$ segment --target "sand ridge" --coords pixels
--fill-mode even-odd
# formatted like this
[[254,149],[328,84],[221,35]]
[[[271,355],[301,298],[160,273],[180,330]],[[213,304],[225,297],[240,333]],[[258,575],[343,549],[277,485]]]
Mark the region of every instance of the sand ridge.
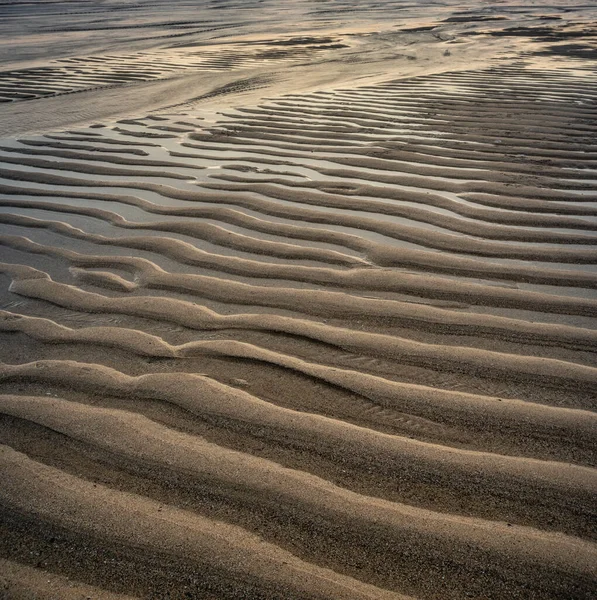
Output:
[[3,4],[0,49],[0,522],[0,597],[15,598],[291,599],[416,598],[421,600],[593,598],[596,583],[597,191],[595,13],[577,1],[544,6],[506,2],[490,7],[472,1],[424,5],[331,0],[326,3],[234,0],[197,6],[186,1],[133,3],[8,3]]

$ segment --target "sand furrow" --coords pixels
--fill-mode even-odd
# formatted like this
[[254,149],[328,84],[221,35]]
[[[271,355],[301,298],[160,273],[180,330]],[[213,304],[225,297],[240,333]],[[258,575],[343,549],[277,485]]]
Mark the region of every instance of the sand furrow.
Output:
[[[420,296],[489,305],[571,314],[593,314],[594,307],[589,300],[565,298],[543,293],[527,292],[512,289],[489,287],[457,281],[446,282],[439,278],[432,278],[403,273],[398,276],[389,270],[368,268],[363,270],[354,268],[348,271],[298,265],[282,265],[229,256],[225,258],[203,251],[180,240],[160,238],[155,238],[153,248],[181,262],[251,277],[284,279],[349,288],[412,293]],[[118,227],[177,232],[176,225],[170,228],[167,222],[147,225],[131,223],[114,213],[100,209],[78,207],[47,202],[13,200],[9,201],[0,200],[0,205],[46,210],[58,213],[82,215],[98,218]],[[20,224],[35,228],[43,227],[62,234],[100,244],[111,243],[115,245],[144,248],[142,235],[135,241],[124,237],[111,240],[103,236],[89,234],[60,222],[39,220],[23,216],[9,215],[5,217],[5,223]],[[272,233],[284,227],[248,216],[239,212],[207,208],[202,214],[208,217],[218,217],[225,222],[244,225],[248,230]],[[179,232],[197,234],[197,228],[192,229],[187,227]],[[301,230],[294,226],[289,226],[298,237]],[[316,257],[325,263],[326,252]],[[173,211],[175,215],[186,215],[187,211]],[[172,214],[167,210],[155,212],[162,214]],[[211,244],[215,241],[212,236],[206,235]],[[321,241],[326,240],[326,232],[322,232]],[[189,211],[189,218],[196,211]]]
[[[344,209],[357,210],[405,218],[417,222],[432,224],[450,232],[461,233],[480,238],[528,243],[577,244],[594,245],[597,239],[596,235],[585,235],[529,229],[524,217],[532,216],[513,213],[498,216],[498,218],[510,218],[509,225],[527,226],[525,229],[492,225],[482,222],[465,220],[415,207],[395,205],[377,201],[377,198],[388,198],[421,204],[429,202],[429,198],[399,190],[390,190],[364,185],[346,186],[339,182],[325,182],[307,185],[301,183],[276,180],[265,181],[260,179],[258,183],[252,184],[250,189],[266,196],[291,201],[314,205],[335,208],[344,205]],[[358,218],[361,222],[360,227],[396,238],[411,241],[416,241],[414,230],[406,227],[402,229],[394,224],[372,220],[367,214]],[[466,208],[459,204],[455,210],[463,212],[471,218],[478,213],[491,212]],[[245,192],[250,190],[240,184],[233,188],[220,184],[210,184],[211,189],[236,189]],[[442,202],[440,198],[434,205],[451,209],[455,203]],[[356,220],[340,216],[342,222],[356,227]],[[338,192],[342,191],[351,196],[349,204]],[[353,197],[362,195],[375,198],[375,202]],[[585,227],[589,230],[594,229],[594,223],[588,222]],[[577,226],[583,228],[583,221],[577,221]],[[236,183],[236,178],[225,177]],[[292,190],[280,189],[286,185]],[[425,234],[435,233],[426,230]],[[561,228],[566,223],[560,223]],[[545,221],[542,226],[547,227]]]
[[[511,453],[522,453],[542,457],[545,451],[544,444],[546,438],[552,439],[551,455],[569,458],[571,452],[582,461],[592,461],[590,447],[596,428],[594,414],[590,412],[545,406],[532,403],[451,391],[393,381],[354,370],[341,369],[311,362],[249,344],[235,341],[207,341],[191,342],[177,346],[170,344],[161,338],[141,331],[119,327],[88,327],[73,329],[50,320],[24,316],[4,311],[0,313],[0,330],[6,332],[20,332],[45,343],[58,344],[92,344],[114,348],[139,355],[164,358],[187,358],[201,356],[217,356],[232,357],[279,366],[360,395],[369,401],[366,406],[386,411],[385,418],[395,418],[402,429],[445,444],[466,442],[468,447],[482,449],[489,447],[509,448]],[[531,420],[535,427],[529,432],[526,424]],[[478,415],[479,420],[472,420],[471,415]]]
[[120,3],[116,11],[91,2],[53,3],[32,0],[26,32],[22,23],[25,5],[8,3],[0,32],[19,31],[14,44],[0,44],[0,130],[18,133],[0,141],[0,536],[0,585],[11,598],[102,597],[248,599],[415,598],[423,599],[592,598],[596,582],[597,288],[597,77],[589,61],[595,17],[587,7],[479,6],[454,0],[431,6],[333,0],[322,5],[228,0],[199,7],[183,2]]
[[142,549],[157,555],[165,552],[194,563],[196,568],[219,569],[225,579],[238,580],[238,587],[249,593],[257,588],[283,590],[288,598],[403,598],[403,596],[368,585],[326,569],[302,561],[291,554],[237,527],[211,520],[134,495],[115,491],[106,487],[95,485],[29,459],[24,455],[4,446],[1,451],[4,472],[10,475],[9,484],[0,492],[4,505],[81,534]]
[[560,463],[463,450],[416,441],[403,437],[389,435],[314,414],[303,413],[275,406],[243,391],[226,386],[206,377],[184,374],[155,374],[134,378],[109,368],[68,361],[40,361],[26,365],[17,366],[3,365],[0,371],[3,380],[27,380],[59,385],[66,379],[70,388],[132,399],[160,400],[183,408],[191,414],[215,422],[224,418],[232,426],[241,427],[274,443],[289,444],[305,453],[317,453],[356,469],[365,462],[370,465],[370,473],[385,474],[392,482],[400,480],[402,487],[392,492],[399,497],[413,485],[419,488],[413,500],[422,505],[440,507],[449,503],[447,497],[466,482],[476,482],[466,489],[466,508],[479,515],[487,514],[487,501],[491,498],[491,508],[500,520],[513,520],[520,523],[544,527],[538,516],[548,510],[550,523],[569,532],[592,537],[592,528],[587,518],[593,510],[591,498],[595,491],[594,470]]
[[[96,268],[116,267],[134,273],[136,287],[170,290],[219,301],[251,306],[269,306],[286,309],[299,315],[334,318],[347,317],[375,320],[381,318],[416,328],[463,334],[469,329],[478,336],[538,344],[542,343],[591,351],[595,345],[595,331],[566,326],[543,323],[532,324],[517,320],[486,315],[474,315],[397,301],[355,296],[331,291],[260,286],[203,275],[169,273],[148,260],[120,257],[83,255],[49,246],[37,246],[25,238],[4,238],[5,245],[66,258],[81,267]],[[172,300],[172,307],[180,307],[176,314],[170,313],[168,319],[187,324],[193,322],[182,315],[183,307],[191,305],[202,326],[222,327],[226,322],[230,326],[257,328],[304,336],[342,347],[353,347],[365,352],[417,363],[416,355],[426,356],[430,367],[447,366],[452,362],[462,361],[461,368],[475,370],[475,364],[490,363],[489,357],[495,355],[495,367],[515,362],[506,355],[497,360],[498,353],[452,345],[446,352],[429,344],[411,344],[407,339],[348,330],[351,334],[336,333],[344,330],[306,319],[245,314],[223,316],[181,300]],[[62,306],[83,307],[94,312],[116,311],[127,314],[131,311],[147,314],[144,303],[134,298],[112,298],[53,281],[46,273],[27,267],[20,268],[4,263],[0,270],[14,279],[10,290],[26,296],[42,298]],[[541,367],[543,359],[519,356],[519,365],[537,374],[548,372]],[[566,366],[554,364],[555,373],[563,374],[574,365]],[[458,360],[449,361],[449,352],[458,353]],[[513,372],[522,374],[525,369],[517,367]],[[589,380],[590,369],[582,380]]]
[[[215,245],[233,248],[254,254],[296,260],[305,260],[349,266],[363,266],[367,264],[365,260],[336,251],[319,248],[309,248],[283,242],[268,241],[244,234],[233,232],[214,224],[199,222],[174,222],[166,223],[154,222],[147,224],[129,222],[117,215],[113,219],[108,211],[97,212],[94,217],[100,217],[121,228],[171,232],[197,239],[204,239]],[[74,237],[91,240],[96,243],[105,244],[117,243],[134,247],[151,247],[151,238],[140,236],[136,244],[133,238],[122,237],[115,240],[108,236],[88,234],[63,222],[38,219],[22,215],[2,214],[0,218],[1,223],[37,228],[47,228]],[[193,252],[193,245],[183,242],[189,249],[189,253]],[[166,241],[173,238],[162,238]]]
[[[394,540],[395,554],[390,560],[399,568],[412,572],[419,557],[431,548],[450,544],[454,546],[465,545],[483,561],[492,554],[501,568],[508,569],[507,564],[542,562],[543,544],[551,548],[556,544],[559,552],[551,554],[551,567],[560,571],[589,571],[595,550],[594,546],[566,536],[543,533],[532,529],[441,514],[359,495],[302,472],[286,469],[272,462],[224,449],[199,438],[169,430],[137,415],[122,411],[88,407],[57,399],[16,396],[0,396],[0,412],[44,426],[108,453],[131,467],[152,464],[157,477],[167,479],[177,472],[184,474],[189,486],[206,480],[222,490],[242,487],[248,502],[261,506],[276,505],[276,510],[304,528],[310,522],[350,522],[364,534],[371,528],[384,529],[387,542]],[[411,560],[405,559],[404,539],[419,538],[419,545],[410,546]],[[514,561],[511,554],[504,560],[504,548],[517,548]],[[131,436],[135,438],[135,447],[124,441]],[[438,569],[431,558],[429,568]],[[291,516],[300,512],[301,520]],[[364,543],[362,553],[368,553]]]
[[134,596],[112,593],[105,590],[80,583],[69,578],[51,573],[44,569],[38,569],[26,566],[16,562],[0,559],[0,584],[6,596],[16,600],[27,600],[34,598],[41,600],[52,600],[57,597],[63,600],[79,600],[83,598],[96,598],[100,600],[134,600]]
[[[276,223],[279,232],[291,238],[324,241],[366,253],[384,266],[396,266],[443,273],[453,273],[471,277],[486,277],[551,285],[595,287],[595,277],[592,272],[567,269],[555,270],[536,265],[528,266],[517,263],[492,263],[444,253],[430,252],[402,247],[399,253],[387,244],[383,244],[352,234],[330,229],[323,232],[298,226],[289,227]],[[184,206],[174,209],[149,203],[138,197],[109,194],[102,194],[87,190],[79,192],[61,189],[54,192],[47,189],[27,188],[0,184],[0,190],[3,194],[45,197],[86,198],[122,202],[158,214],[173,214],[181,216],[203,216],[237,224],[259,231],[270,233],[272,229],[267,224],[261,225],[262,221],[248,220],[243,216],[241,221],[224,218],[227,212],[217,211],[213,204],[219,201],[256,211],[262,214],[324,224],[337,223],[339,218],[337,212],[332,219],[329,215],[313,212],[307,212],[290,204],[281,205],[264,199],[238,194],[231,196],[216,192],[189,192],[166,187],[138,183],[137,187],[158,193],[173,199],[197,203],[211,203],[209,207]]]
[[[262,241],[263,249],[259,250],[255,244],[254,238],[235,234],[213,225],[205,225],[196,221],[154,221],[147,223],[129,221],[116,213],[95,207],[87,208],[49,202],[13,200],[0,200],[0,206],[5,206],[35,209],[65,214],[82,215],[103,220],[111,225],[121,228],[169,232],[206,240],[212,243],[233,247],[261,254],[271,247],[276,249],[268,255],[287,257],[302,251],[297,247],[287,251],[288,245]],[[318,282],[340,285],[343,279],[347,282],[342,287],[354,286],[363,288],[408,291],[409,275],[401,274],[400,282],[388,272],[369,268],[364,272],[355,270],[338,272],[332,270],[318,271],[316,267],[268,265],[259,262],[260,276],[278,277],[282,279],[294,279],[298,273],[312,273],[317,282],[317,273],[322,272]],[[285,230],[295,235],[286,235],[300,239],[310,238],[325,243],[332,242],[326,230],[319,231],[319,237],[316,230],[284,225],[260,219],[229,209],[212,208],[183,210],[170,209],[154,210],[151,203],[129,199],[123,203],[168,216],[203,216],[241,226],[249,232],[265,232],[276,235]],[[496,305],[552,311],[562,310],[574,313],[586,306],[585,313],[591,315],[591,305],[588,301],[576,300],[576,307],[572,299],[552,298],[550,307],[549,297],[535,296],[537,302],[524,305],[525,294],[511,290],[505,291],[493,289],[486,294],[477,286],[462,284],[463,295],[454,299],[486,304],[492,299]],[[36,228],[43,227],[63,234],[100,243],[110,243],[108,238],[83,232],[62,222],[37,219],[23,215],[6,214],[1,217],[5,223]],[[187,253],[182,250],[174,255],[185,262],[206,266],[210,264],[205,252],[187,246]],[[314,250],[303,255],[323,262],[341,262],[340,253],[323,250]],[[428,293],[433,292],[440,297],[446,297],[446,292],[441,290],[441,283],[437,280],[427,287]],[[231,258],[231,262],[248,266],[252,264],[250,260]],[[213,261],[211,265],[226,271],[227,262]],[[126,237],[111,243],[127,245]],[[345,256],[345,261],[358,264],[357,259]],[[385,287],[379,287],[380,279],[388,281]],[[303,276],[298,279],[309,283],[310,278]],[[253,275],[248,268],[240,273]],[[521,297],[518,305],[513,301],[516,296]],[[457,289],[451,288],[452,293],[457,294]],[[502,296],[508,296],[511,300],[505,300]],[[171,237],[171,245],[176,243]]]

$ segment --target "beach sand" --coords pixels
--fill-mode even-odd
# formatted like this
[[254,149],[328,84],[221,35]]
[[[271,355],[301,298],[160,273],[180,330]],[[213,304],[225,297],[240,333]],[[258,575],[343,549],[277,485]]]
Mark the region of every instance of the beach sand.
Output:
[[0,588],[1,599],[463,599],[594,599],[597,589],[597,11],[580,2],[482,4],[478,2],[296,2],[244,0],[216,2],[45,2],[0,5]]

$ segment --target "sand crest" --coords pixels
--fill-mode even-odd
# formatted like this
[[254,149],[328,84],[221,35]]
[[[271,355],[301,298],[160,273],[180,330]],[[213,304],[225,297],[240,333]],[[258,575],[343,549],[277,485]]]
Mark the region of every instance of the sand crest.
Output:
[[478,2],[419,3],[231,1],[206,3],[150,2],[35,2],[1,5],[0,11],[0,207],[0,597],[8,599],[364,599],[593,599],[597,583],[597,143],[596,12],[581,2],[482,5]]

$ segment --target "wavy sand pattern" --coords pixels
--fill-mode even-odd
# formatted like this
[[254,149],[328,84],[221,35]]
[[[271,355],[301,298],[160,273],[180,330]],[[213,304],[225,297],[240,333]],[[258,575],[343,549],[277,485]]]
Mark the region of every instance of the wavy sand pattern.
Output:
[[[471,2],[434,6],[425,20],[407,3],[348,2],[304,3],[299,28],[296,7],[281,3],[259,27],[249,18],[262,8],[250,2],[213,3],[194,13],[181,1],[166,19],[160,2],[150,1],[141,20],[128,2],[116,18],[94,1],[80,13],[69,6],[59,26],[74,55],[49,34],[54,5],[40,2],[30,30],[49,39],[47,63],[34,60],[23,29],[14,56],[0,76],[0,131],[15,133],[0,140],[0,597],[7,598],[413,599],[593,598],[597,584],[597,269],[597,73],[588,53],[594,38],[590,13],[515,7],[481,10]],[[123,108],[94,119],[121,87]],[[98,51],[97,31],[113,31],[115,46]],[[146,111],[130,116],[141,90],[148,90]],[[5,14],[19,24],[25,10],[9,1]],[[461,43],[468,64],[448,65]],[[37,113],[27,125],[24,106]]]

